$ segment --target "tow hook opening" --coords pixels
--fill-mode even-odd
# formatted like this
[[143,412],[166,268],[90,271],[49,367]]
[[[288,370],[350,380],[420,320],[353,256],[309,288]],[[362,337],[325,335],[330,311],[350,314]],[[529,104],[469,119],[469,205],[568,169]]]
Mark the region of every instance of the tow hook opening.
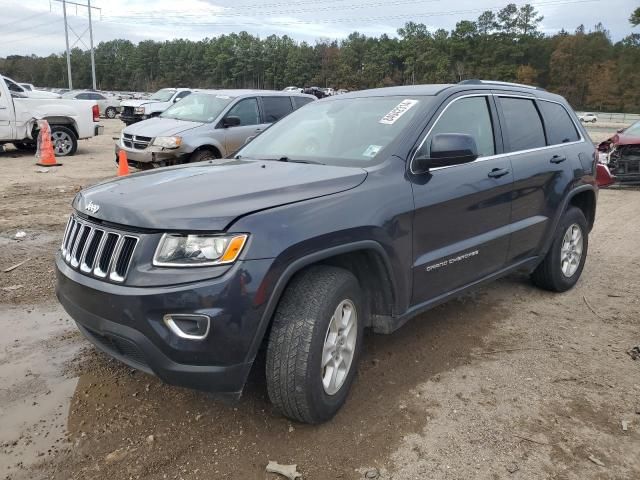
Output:
[[172,333],[181,338],[191,340],[203,340],[209,335],[211,321],[209,316],[201,314],[166,314],[163,318],[164,323]]

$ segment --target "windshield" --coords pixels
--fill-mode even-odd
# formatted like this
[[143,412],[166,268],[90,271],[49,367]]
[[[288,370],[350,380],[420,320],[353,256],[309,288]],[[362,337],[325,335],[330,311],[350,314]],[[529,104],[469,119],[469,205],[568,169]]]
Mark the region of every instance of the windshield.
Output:
[[161,102],[166,102],[170,100],[175,93],[175,89],[162,89],[158,91],[155,94],[150,97],[150,100],[153,100]]
[[623,133],[627,135],[640,136],[640,121],[633,124],[625,130],[624,131]]
[[291,161],[301,161],[318,162],[331,165],[360,166],[374,163],[380,152],[399,136],[419,110],[429,101],[431,97],[372,97],[313,102],[289,115],[268,129],[238,152],[243,157],[265,160],[276,160],[285,158]]
[[216,95],[200,93],[193,93],[167,109],[159,116],[166,118],[203,123],[209,123],[215,120],[229,103],[233,100],[230,96]]

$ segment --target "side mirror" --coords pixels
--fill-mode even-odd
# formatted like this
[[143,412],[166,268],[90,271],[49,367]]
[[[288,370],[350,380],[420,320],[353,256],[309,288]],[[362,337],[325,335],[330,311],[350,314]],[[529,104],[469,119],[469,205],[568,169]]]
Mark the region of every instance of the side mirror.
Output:
[[626,128],[621,128],[617,130],[617,133],[623,133],[625,129]]
[[180,99],[181,101],[183,97],[178,97],[174,99],[174,103],[176,103],[180,101]]
[[240,126],[241,124],[241,120],[239,117],[235,116],[226,116],[222,121],[223,127],[226,128]]
[[478,158],[476,142],[472,136],[464,134],[450,133],[436,134],[431,141],[430,155],[426,152],[419,152],[413,160],[411,168],[414,173],[426,173],[432,168],[456,165],[472,162]]

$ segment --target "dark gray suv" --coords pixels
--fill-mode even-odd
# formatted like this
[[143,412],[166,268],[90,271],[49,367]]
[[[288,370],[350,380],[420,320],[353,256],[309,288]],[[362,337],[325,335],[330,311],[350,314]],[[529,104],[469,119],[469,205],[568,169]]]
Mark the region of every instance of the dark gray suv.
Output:
[[100,184],[79,193],[57,257],[57,296],[84,334],[99,348],[131,366],[159,376],[164,381],[238,398],[260,347],[266,347],[266,379],[270,399],[286,417],[313,424],[331,418],[345,401],[356,372],[365,328],[388,334],[422,311],[518,269],[530,273],[535,285],[559,293],[574,286],[582,273],[596,210],[595,148],[564,98],[523,85],[469,80],[457,85],[408,86],[356,92],[314,102],[280,120],[222,165],[209,161],[152,171]]

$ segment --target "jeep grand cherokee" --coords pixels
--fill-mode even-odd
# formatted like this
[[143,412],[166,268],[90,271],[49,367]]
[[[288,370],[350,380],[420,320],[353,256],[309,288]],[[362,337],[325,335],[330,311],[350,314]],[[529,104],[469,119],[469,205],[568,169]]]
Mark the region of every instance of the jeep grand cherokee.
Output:
[[519,269],[530,273],[534,284],[559,293],[576,285],[584,265],[596,206],[595,148],[565,99],[536,88],[492,82],[468,81],[455,85],[406,86],[355,92],[314,102],[282,119],[222,164],[214,160],[138,174],[94,186],[79,193],[57,257],[57,296],[82,331],[97,347],[133,367],[152,373],[169,383],[239,397],[260,346],[266,346],[266,376],[269,398],[283,414],[298,421],[316,423],[330,419],[344,402],[355,376],[363,342],[363,328],[388,334],[419,313],[479,285]]

